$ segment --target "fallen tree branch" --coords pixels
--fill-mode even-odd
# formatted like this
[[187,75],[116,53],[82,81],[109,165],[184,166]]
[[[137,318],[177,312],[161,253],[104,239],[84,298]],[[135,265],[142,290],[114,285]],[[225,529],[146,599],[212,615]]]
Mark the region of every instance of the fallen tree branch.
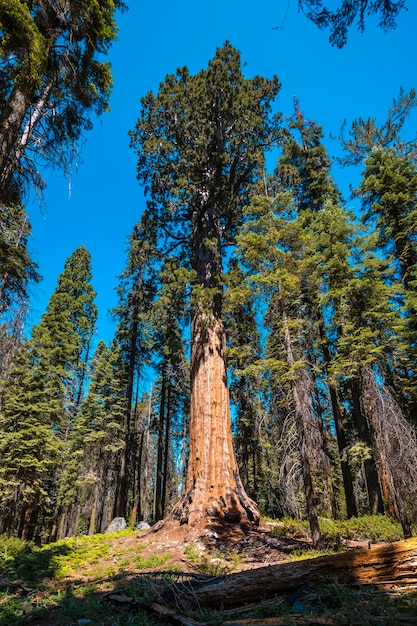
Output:
[[16,590],[20,592],[24,595],[28,595],[32,594],[36,592],[36,590],[27,587],[22,584],[15,582],[9,580],[3,577],[0,577],[0,587],[5,587],[12,590]]
[[133,611],[143,611],[175,626],[203,626],[202,624],[186,616],[180,614],[168,606],[159,604],[155,602],[139,602],[130,596],[114,593],[109,593],[104,596],[105,600],[120,607],[126,608]]

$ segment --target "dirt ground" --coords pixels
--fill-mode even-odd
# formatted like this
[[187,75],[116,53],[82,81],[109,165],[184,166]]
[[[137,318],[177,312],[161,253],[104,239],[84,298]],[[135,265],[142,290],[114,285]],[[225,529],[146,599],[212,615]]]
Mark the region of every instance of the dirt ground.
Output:
[[274,537],[271,533],[272,526],[268,524],[262,524],[256,529],[243,533],[239,527],[230,527],[225,531],[217,527],[212,530],[191,529],[168,522],[156,531],[152,529],[140,537],[140,541],[149,545],[141,551],[143,555],[152,554],[156,550],[161,551],[165,550],[171,554],[170,563],[184,568],[187,563],[190,568],[194,569],[193,563],[184,556],[184,549],[186,545],[192,545],[194,550],[200,554],[201,558],[215,562],[224,560],[233,562],[233,571],[240,571],[275,564],[287,560],[290,554],[295,551],[310,546],[309,539],[291,539]]
[[[287,561],[292,552],[312,546],[307,538],[295,539],[278,537],[271,534],[272,524],[262,524],[258,528],[245,533],[237,526],[223,530],[215,526],[203,529],[192,529],[168,521],[152,527],[150,530],[133,535],[115,538],[110,553],[91,566],[104,568],[110,563],[114,563],[117,569],[118,562],[124,561],[124,574],[93,581],[98,596],[104,596],[118,592],[119,587],[131,578],[155,570],[155,568],[138,568],[136,560],[138,553],[144,563],[152,561],[152,557],[166,557],[162,570],[194,575],[202,572],[202,564],[208,574],[219,575],[273,565]],[[54,582],[53,586],[57,589],[68,588],[77,597],[77,592],[84,584],[92,581],[92,569],[86,566],[62,580]],[[31,626],[57,626],[63,624],[59,619],[59,612],[52,609],[46,619],[40,619],[30,622]],[[358,541],[357,545],[352,544],[350,548],[361,547]],[[36,600],[37,594],[32,600]]]

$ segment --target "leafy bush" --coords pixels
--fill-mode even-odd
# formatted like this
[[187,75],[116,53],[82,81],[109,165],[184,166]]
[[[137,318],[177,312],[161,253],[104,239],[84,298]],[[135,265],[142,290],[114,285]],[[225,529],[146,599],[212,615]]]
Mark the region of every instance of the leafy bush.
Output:
[[351,518],[342,522],[338,522],[341,526],[346,538],[355,539],[368,539],[372,541],[393,541],[402,539],[403,536],[401,526],[399,522],[386,515],[369,515],[356,518]]
[[[402,538],[402,530],[399,522],[386,515],[369,515],[356,518],[351,518],[347,520],[334,520],[326,518],[320,518],[319,521],[323,539],[327,548],[334,550],[340,549],[346,540],[394,541],[398,540]],[[307,521],[301,521],[291,518],[283,518],[281,521],[275,522],[271,532],[274,536],[300,539],[309,535],[309,526]]]
[[308,535],[308,531],[304,523],[294,518],[286,517],[278,521],[274,521],[271,533],[274,536],[282,538],[287,538],[300,539],[304,538]]

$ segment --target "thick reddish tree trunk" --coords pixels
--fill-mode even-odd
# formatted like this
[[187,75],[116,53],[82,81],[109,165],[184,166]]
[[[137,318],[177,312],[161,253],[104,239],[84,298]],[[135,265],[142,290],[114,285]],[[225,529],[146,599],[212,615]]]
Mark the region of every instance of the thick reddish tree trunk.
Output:
[[174,508],[173,516],[182,522],[193,526],[213,522],[237,524],[256,524],[260,521],[257,506],[246,493],[240,478],[232,443],[229,395],[225,359],[226,335],[222,317],[221,254],[220,247],[221,229],[214,209],[202,211],[203,217],[194,223],[193,253],[196,276],[192,325],[190,435],[188,469],[185,493]]
[[187,480],[185,493],[175,508],[173,514],[183,523],[194,525],[214,517],[216,521],[231,523],[259,523],[259,515],[256,505],[247,495],[240,478],[232,443],[230,412],[230,404],[224,355],[225,351],[225,332],[222,321],[218,320],[213,323],[208,321],[206,328],[200,315],[193,322],[193,339],[191,363],[191,402],[189,455]]

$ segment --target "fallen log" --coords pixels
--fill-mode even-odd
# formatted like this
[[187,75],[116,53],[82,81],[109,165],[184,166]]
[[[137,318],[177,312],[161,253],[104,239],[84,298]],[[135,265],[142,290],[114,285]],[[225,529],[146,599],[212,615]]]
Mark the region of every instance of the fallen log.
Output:
[[317,584],[328,581],[339,580],[361,583],[377,583],[387,581],[393,584],[412,584],[417,582],[417,537],[397,542],[373,546],[368,549],[363,549],[291,563],[283,563],[228,575],[219,581],[205,585],[195,590],[195,598],[201,606],[236,606],[289,591],[306,583]]
[[292,625],[309,626],[318,624],[324,626],[336,626],[340,623],[325,617],[294,614],[289,615],[291,616],[280,616],[258,619],[251,619],[251,618],[238,621],[231,621],[223,622],[222,626],[287,626]]

